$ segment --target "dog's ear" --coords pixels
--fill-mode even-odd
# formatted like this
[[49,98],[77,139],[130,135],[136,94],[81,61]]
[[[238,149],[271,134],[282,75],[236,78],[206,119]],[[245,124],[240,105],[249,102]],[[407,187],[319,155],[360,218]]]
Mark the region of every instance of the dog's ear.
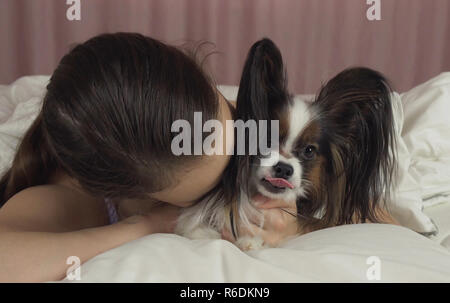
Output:
[[[339,212],[338,219],[339,224],[350,223],[354,217],[364,220],[377,221],[376,208],[378,202],[387,200],[395,178],[396,165],[395,160],[395,132],[393,112],[390,98],[392,90],[387,79],[380,73],[367,68],[352,68],[343,71],[329,81],[321,90],[313,104],[320,113],[321,124],[326,128],[327,140],[334,155],[331,159],[330,169],[336,177],[345,183],[345,189],[340,198],[334,198],[333,203],[337,203]],[[339,158],[340,165],[334,163]],[[337,182],[333,178],[330,182]]]
[[290,98],[287,89],[287,81],[281,53],[277,46],[269,39],[265,38],[253,44],[247,56],[240,82],[237,100],[236,112],[238,117],[245,121],[250,119],[259,120],[265,120],[278,119],[275,115],[284,104],[288,103]]
[[[282,110],[290,101],[290,97],[287,90],[287,81],[282,58],[279,48],[269,39],[263,39],[253,44],[247,56],[243,70],[240,82],[236,105],[235,120],[241,120],[245,122],[252,120],[259,124],[259,121],[264,120],[268,121],[264,130],[258,128],[258,140],[265,136],[267,142],[267,146],[278,146],[279,142],[271,142],[271,120],[279,120]],[[239,193],[246,192],[249,194],[249,184],[250,166],[257,155],[250,155],[249,146],[256,143],[254,136],[250,136],[247,129],[245,129],[245,152],[243,155],[237,151],[237,144],[235,144],[235,156],[231,158],[229,165],[224,173],[224,184],[225,192],[232,190]],[[262,155],[258,143],[258,155]],[[267,134],[260,134],[262,130]],[[237,129],[235,129],[235,138],[236,136]]]

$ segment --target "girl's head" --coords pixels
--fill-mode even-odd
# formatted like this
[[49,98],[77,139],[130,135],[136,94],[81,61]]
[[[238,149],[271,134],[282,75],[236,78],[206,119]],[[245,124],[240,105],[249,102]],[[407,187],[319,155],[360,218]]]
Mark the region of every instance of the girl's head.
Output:
[[195,201],[214,187],[218,182],[229,160],[228,156],[175,156],[171,149],[172,139],[178,134],[170,132],[174,120],[183,119],[193,126],[194,112],[202,112],[203,121],[214,119],[221,121],[232,119],[228,103],[216,90],[212,83],[193,58],[176,48],[139,34],[118,33],[97,36],[77,46],[64,56],[50,79],[41,112],[23,139],[10,170],[4,176],[0,184],[0,201],[4,202],[17,192],[27,187],[46,183],[53,171],[62,170],[79,182],[84,189],[94,195],[115,198],[141,198],[150,197],[183,206]]

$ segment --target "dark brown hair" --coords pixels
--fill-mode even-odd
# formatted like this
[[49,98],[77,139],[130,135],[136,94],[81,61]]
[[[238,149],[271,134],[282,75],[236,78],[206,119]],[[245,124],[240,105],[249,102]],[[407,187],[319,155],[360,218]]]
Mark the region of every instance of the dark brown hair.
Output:
[[204,120],[215,119],[218,113],[218,100],[211,81],[194,59],[178,49],[142,35],[133,33],[116,33],[97,36],[77,46],[64,56],[50,79],[40,114],[26,133],[17,151],[11,167],[0,180],[0,205],[25,188],[47,183],[50,176],[56,169],[61,169],[79,182],[84,189],[95,195],[114,198],[142,196],[146,193],[155,192],[170,185],[174,169],[186,164],[187,156],[174,156],[171,150],[171,141],[175,135],[171,131],[172,122],[181,118],[193,124],[194,112],[202,112]]

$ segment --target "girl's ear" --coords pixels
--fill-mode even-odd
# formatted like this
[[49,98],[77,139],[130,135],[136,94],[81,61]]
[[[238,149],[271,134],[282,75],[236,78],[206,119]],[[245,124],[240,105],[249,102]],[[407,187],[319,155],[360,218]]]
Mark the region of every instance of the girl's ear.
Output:
[[250,119],[259,120],[269,120],[279,118],[273,115],[279,112],[281,108],[290,101],[290,97],[287,91],[287,82],[281,54],[278,48],[270,39],[265,38],[253,44],[249,52],[244,67],[240,82],[236,110],[238,118],[246,121]]

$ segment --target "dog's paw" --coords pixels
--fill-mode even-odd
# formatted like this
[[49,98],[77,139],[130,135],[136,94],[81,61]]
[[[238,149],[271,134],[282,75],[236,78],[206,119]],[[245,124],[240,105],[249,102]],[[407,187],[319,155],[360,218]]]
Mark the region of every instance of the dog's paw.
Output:
[[245,236],[237,239],[236,243],[235,243],[241,250],[245,251],[261,249],[265,247],[263,239],[261,237],[257,236],[255,237]]

